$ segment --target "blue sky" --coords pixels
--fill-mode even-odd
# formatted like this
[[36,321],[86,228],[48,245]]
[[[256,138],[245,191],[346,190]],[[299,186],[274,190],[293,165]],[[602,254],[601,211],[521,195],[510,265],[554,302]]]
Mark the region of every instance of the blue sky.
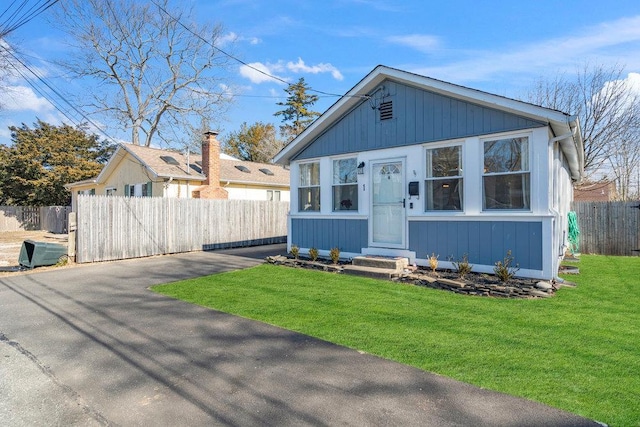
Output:
[[[377,65],[382,64],[509,97],[520,97],[538,78],[563,73],[574,74],[588,62],[594,64],[618,64],[625,67],[625,75],[640,82],[640,3],[636,1],[478,1],[450,0],[444,2],[383,0],[267,1],[228,0],[224,1],[193,0],[192,4],[199,21],[223,24],[225,37],[234,40],[231,50],[241,60],[292,83],[303,77],[313,89],[343,95]],[[237,96],[226,116],[212,119],[223,135],[238,129],[241,123],[260,121],[280,125],[279,118],[272,115],[281,108],[275,103],[284,100],[286,84],[269,79],[237,63],[228,74],[229,83]],[[90,85],[76,81],[71,82],[61,79],[59,70],[49,61],[64,55],[66,48],[63,35],[57,31],[45,13],[14,32],[9,38],[57,89],[68,91],[91,91]],[[65,119],[43,98],[33,92],[24,81],[13,79],[8,82],[13,90],[1,98],[5,108],[0,113],[0,143],[9,143],[8,125],[32,124],[38,118],[51,123],[59,123]],[[118,139],[128,138],[115,124],[102,120],[108,134]],[[322,96],[314,109],[323,112],[339,98]]]

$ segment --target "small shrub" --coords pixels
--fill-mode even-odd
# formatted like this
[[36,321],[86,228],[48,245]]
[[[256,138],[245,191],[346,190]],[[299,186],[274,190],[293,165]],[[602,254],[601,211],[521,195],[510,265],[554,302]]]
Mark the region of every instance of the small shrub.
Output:
[[432,270],[434,273],[438,266],[438,259],[439,255],[435,255],[433,252],[432,255],[429,257],[428,258],[429,265]]
[[514,268],[513,264],[514,258],[511,254],[511,250],[508,250],[506,255],[504,259],[495,263],[494,271],[496,276],[500,279],[503,283],[508,281],[513,278],[519,269],[519,264],[516,263]]
[[340,251],[338,247],[335,247],[330,250],[330,257],[334,265],[337,265],[339,261],[340,255]]
[[318,249],[313,247],[309,249],[309,256],[312,261],[316,261],[319,255],[318,250]]
[[471,273],[473,267],[474,266],[469,263],[467,254],[464,254],[461,260],[457,261],[451,261],[454,266],[458,274],[461,279],[464,279],[467,274]]
[[299,257],[299,247],[296,245],[292,245],[291,248],[290,252],[293,257],[297,260]]

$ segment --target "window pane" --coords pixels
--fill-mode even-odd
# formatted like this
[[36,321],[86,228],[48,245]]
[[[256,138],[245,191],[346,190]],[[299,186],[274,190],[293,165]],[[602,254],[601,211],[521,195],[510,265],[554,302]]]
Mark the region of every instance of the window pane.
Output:
[[461,159],[461,146],[454,146],[452,147],[446,147],[427,150],[427,177],[440,177],[459,176],[462,174]]
[[307,163],[300,165],[300,186],[304,186],[319,185],[321,180],[319,179],[320,173],[319,163]]
[[358,190],[357,185],[342,185],[338,186],[333,186],[333,211],[339,211],[347,210],[358,211]]
[[493,209],[529,209],[530,205],[530,192],[529,173],[515,174],[489,176],[483,177],[484,183],[484,209],[490,210]]
[[333,160],[333,183],[335,184],[356,183],[357,181],[356,158],[350,158],[346,159]]
[[528,158],[528,137],[521,137],[519,138],[512,138],[493,141],[485,141],[484,146],[484,173],[496,173],[518,171],[529,171]]
[[463,206],[462,201],[462,178],[457,179],[445,179],[429,180],[425,182],[426,194],[426,210],[462,210]]
[[299,211],[320,211],[320,187],[310,187],[308,188],[299,188]]

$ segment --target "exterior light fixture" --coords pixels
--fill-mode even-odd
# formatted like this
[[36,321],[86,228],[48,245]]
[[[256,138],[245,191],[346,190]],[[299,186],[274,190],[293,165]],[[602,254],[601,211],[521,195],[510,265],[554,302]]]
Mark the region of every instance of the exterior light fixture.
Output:
[[360,175],[364,174],[364,171],[365,163],[366,162],[362,161],[358,164],[357,169],[357,174]]

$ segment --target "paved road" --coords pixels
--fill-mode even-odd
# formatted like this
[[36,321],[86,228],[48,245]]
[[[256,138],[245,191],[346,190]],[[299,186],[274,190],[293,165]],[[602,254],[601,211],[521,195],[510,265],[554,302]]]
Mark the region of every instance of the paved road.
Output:
[[596,423],[543,405],[481,389],[261,323],[221,313],[168,298],[148,291],[150,285],[256,265],[266,253],[283,251],[283,247],[194,253],[50,270],[0,278],[0,426],[71,425],[189,425],[321,425],[542,426],[592,426]]

